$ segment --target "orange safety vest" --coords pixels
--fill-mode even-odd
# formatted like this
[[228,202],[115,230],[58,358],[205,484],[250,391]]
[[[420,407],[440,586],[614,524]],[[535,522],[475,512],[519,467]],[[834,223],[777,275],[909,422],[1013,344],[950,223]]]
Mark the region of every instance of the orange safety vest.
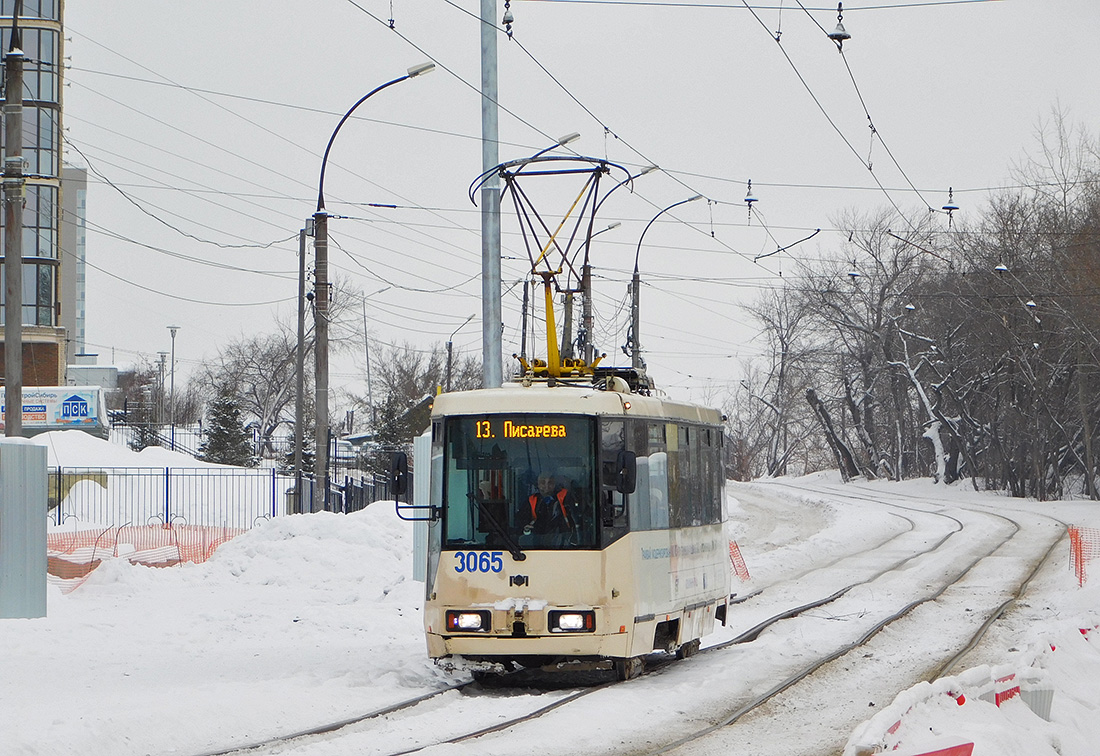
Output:
[[[556,496],[563,516],[568,523],[569,517],[564,505],[564,501],[569,492],[564,488],[557,492]],[[532,521],[537,520],[536,510],[539,494],[532,494],[529,498],[532,514]]]

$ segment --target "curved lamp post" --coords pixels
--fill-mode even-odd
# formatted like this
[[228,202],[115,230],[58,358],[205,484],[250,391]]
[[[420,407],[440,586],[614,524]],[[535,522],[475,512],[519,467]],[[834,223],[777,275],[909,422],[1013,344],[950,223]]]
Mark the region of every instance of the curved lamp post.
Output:
[[640,329],[639,299],[640,287],[639,260],[642,241],[647,231],[660,216],[678,206],[701,199],[704,195],[699,194],[672,204],[659,211],[648,223],[641,234],[637,245],[636,254],[631,286],[631,332],[628,338],[632,368],[639,369],[644,367],[641,355],[641,348],[639,335]]
[[175,451],[175,430],[176,408],[174,385],[175,367],[176,360],[175,355],[175,341],[177,332],[180,330],[180,326],[174,325],[168,327],[171,337],[171,357],[170,374],[171,378],[170,395],[170,446],[171,450]]
[[453,331],[448,340],[447,345],[447,357],[446,372],[445,391],[450,393],[451,389],[452,359],[452,344],[454,336],[475,317],[472,313],[464,322]]
[[[592,342],[593,325],[590,253],[590,246],[591,240],[600,234],[621,226],[621,222],[614,222],[603,229],[591,235],[587,240],[581,278],[582,302],[581,345],[582,357],[588,365],[592,364],[594,357],[594,346]],[[636,174],[629,175],[611,188],[597,204],[593,212],[593,218],[612,193],[624,185],[632,184],[633,180],[644,176],[659,170],[659,166],[652,164],[645,167]]]
[[315,470],[320,479],[320,485],[313,488],[312,511],[320,511],[326,507],[329,481],[328,463],[329,429],[328,402],[328,306],[329,302],[327,213],[324,202],[324,180],[329,154],[335,139],[341,128],[359,106],[375,94],[395,84],[431,72],[436,66],[432,63],[425,63],[408,69],[407,74],[387,82],[373,89],[357,101],[343,116],[332,133],[325,150],[320,171],[317,205],[313,218],[315,241],[315,287],[314,291],[315,333],[315,397],[316,411],[315,434]]

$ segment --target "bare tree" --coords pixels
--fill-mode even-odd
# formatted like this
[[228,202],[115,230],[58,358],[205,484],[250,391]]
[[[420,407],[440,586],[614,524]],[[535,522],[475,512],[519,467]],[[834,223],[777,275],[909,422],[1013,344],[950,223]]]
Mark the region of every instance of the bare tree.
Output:
[[[381,358],[374,360],[377,395],[374,401],[377,417],[371,419],[370,424],[377,452],[403,448],[428,427],[432,400],[443,385],[446,372],[446,347],[436,344],[428,350],[421,350],[407,343],[386,346]],[[454,391],[480,388],[482,384],[481,365],[475,358],[466,356],[451,365],[451,384]],[[367,407],[366,397],[354,394],[352,398],[358,408]],[[386,463],[377,453],[371,464],[381,470]],[[360,416],[368,416],[367,412],[360,411]]]

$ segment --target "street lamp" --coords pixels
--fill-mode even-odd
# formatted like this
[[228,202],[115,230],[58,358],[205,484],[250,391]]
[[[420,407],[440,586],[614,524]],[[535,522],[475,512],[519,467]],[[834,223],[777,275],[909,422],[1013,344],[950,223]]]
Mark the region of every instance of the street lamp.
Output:
[[175,448],[175,414],[176,408],[175,404],[174,383],[175,366],[176,362],[175,353],[175,341],[177,332],[181,326],[168,326],[171,336],[171,342],[170,391],[170,447],[174,452]]
[[450,393],[451,387],[452,359],[452,341],[457,332],[472,320],[474,316],[472,313],[464,322],[453,331],[447,342],[447,356],[446,375],[445,390]]
[[324,153],[320,171],[317,205],[313,218],[314,231],[315,263],[314,313],[315,317],[315,397],[316,411],[315,434],[315,471],[320,477],[320,486],[314,486],[312,511],[318,511],[325,508],[328,491],[328,441],[329,427],[328,404],[328,306],[329,302],[327,213],[324,202],[324,180],[330,150],[340,129],[358,107],[378,92],[402,81],[428,73],[436,67],[433,63],[424,63],[409,68],[407,74],[380,85],[359,99],[342,117],[330,137]]
[[[589,260],[591,240],[600,234],[622,226],[620,222],[613,222],[603,229],[591,235],[587,240],[581,278],[582,302],[581,346],[583,358],[587,364],[591,365],[594,358],[594,346],[592,342],[593,324],[592,306],[591,267]],[[593,212],[593,217],[611,195],[622,186],[632,183],[634,179],[639,178],[659,170],[659,166],[653,164],[643,167],[638,173],[626,177],[608,191],[596,206]]]
[[364,346],[364,350],[366,374],[366,382],[368,406],[370,414],[370,420],[372,431],[375,427],[377,422],[377,413],[373,399],[371,373],[371,369],[369,345],[369,337],[367,325],[367,303],[370,298],[393,288],[392,286],[387,286],[363,297]]
[[630,347],[631,363],[633,368],[640,370],[643,366],[639,334],[640,326],[639,298],[640,290],[639,260],[641,245],[647,231],[660,216],[678,206],[701,199],[704,195],[698,194],[692,197],[672,204],[659,211],[648,223],[641,234],[637,245],[635,262],[631,286],[631,332],[628,336],[628,343]]
[[[158,352],[159,363],[159,382],[158,391],[159,395],[155,415],[155,424],[159,435],[164,420],[165,398],[165,368],[169,355],[167,352]],[[152,411],[152,406],[149,411]]]

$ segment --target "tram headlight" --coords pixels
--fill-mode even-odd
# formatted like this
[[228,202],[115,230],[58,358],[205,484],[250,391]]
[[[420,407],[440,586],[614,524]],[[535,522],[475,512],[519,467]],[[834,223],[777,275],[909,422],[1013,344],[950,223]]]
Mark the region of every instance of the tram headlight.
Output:
[[448,632],[489,632],[491,625],[490,611],[458,610],[446,611],[446,624]]
[[559,633],[583,633],[595,631],[595,614],[593,610],[577,611],[569,611],[557,610],[548,612],[548,624],[550,632]]

